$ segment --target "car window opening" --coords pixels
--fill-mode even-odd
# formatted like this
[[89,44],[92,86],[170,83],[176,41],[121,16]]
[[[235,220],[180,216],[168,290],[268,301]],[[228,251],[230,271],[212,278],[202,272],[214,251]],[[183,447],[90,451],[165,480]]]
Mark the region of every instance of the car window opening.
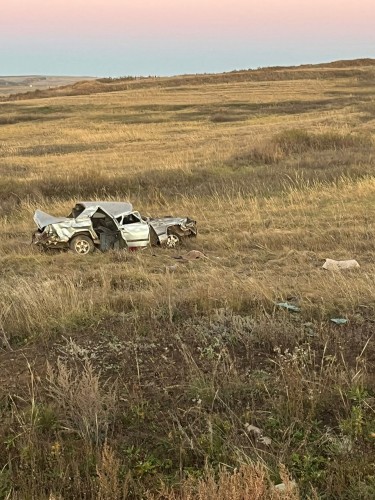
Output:
[[141,221],[134,215],[136,214],[131,214],[124,216],[123,221],[124,226],[126,224],[140,223],[139,222]]

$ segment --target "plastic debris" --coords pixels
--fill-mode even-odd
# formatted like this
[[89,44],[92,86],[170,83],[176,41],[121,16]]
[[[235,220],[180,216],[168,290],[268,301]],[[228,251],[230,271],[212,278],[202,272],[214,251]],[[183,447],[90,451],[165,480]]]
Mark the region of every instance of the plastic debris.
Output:
[[300,308],[297,306],[293,304],[286,302],[277,302],[276,304],[278,307],[286,309],[292,312],[300,312]]
[[359,263],[355,260],[354,259],[348,260],[339,261],[327,258],[324,263],[322,267],[327,270],[334,271],[345,269],[351,269],[358,268],[360,267]]
[[338,325],[348,324],[346,323],[348,323],[348,319],[344,318],[331,318],[330,321]]

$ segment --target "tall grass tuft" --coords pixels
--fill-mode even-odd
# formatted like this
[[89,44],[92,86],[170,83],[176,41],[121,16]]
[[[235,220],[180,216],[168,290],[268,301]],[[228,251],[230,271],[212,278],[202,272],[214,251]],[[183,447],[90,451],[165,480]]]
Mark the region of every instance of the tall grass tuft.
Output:
[[[96,373],[90,361],[86,360],[81,371],[70,368],[59,359],[54,369],[49,363],[47,369],[47,392],[57,411],[59,420],[65,429],[77,433],[85,443],[98,445],[105,441],[110,424],[113,420],[116,407],[117,395],[115,387],[107,381],[101,383],[100,374]],[[107,448],[105,448],[105,458],[112,456]]]

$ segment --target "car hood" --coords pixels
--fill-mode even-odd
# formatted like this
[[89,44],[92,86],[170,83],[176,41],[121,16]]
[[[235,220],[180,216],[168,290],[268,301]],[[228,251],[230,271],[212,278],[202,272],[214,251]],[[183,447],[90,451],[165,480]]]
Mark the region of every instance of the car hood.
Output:
[[40,210],[36,210],[36,211],[33,218],[35,222],[39,229],[43,230],[47,225],[54,224],[64,222],[70,222],[72,219],[65,217],[56,217],[48,214]]

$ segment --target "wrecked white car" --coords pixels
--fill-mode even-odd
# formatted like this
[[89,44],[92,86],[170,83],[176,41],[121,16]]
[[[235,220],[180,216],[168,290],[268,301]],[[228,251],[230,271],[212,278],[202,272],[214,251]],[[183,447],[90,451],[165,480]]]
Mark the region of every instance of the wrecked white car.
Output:
[[187,217],[166,217],[158,218],[142,217],[128,202],[108,202],[91,201],[77,203],[68,217],[56,217],[36,209],[34,220],[39,229],[33,235],[32,242],[45,249],[50,248],[69,248],[78,254],[85,255],[97,248],[103,250],[127,248],[132,250],[150,245],[164,245],[170,248],[176,247],[183,238],[197,236],[196,221]]

